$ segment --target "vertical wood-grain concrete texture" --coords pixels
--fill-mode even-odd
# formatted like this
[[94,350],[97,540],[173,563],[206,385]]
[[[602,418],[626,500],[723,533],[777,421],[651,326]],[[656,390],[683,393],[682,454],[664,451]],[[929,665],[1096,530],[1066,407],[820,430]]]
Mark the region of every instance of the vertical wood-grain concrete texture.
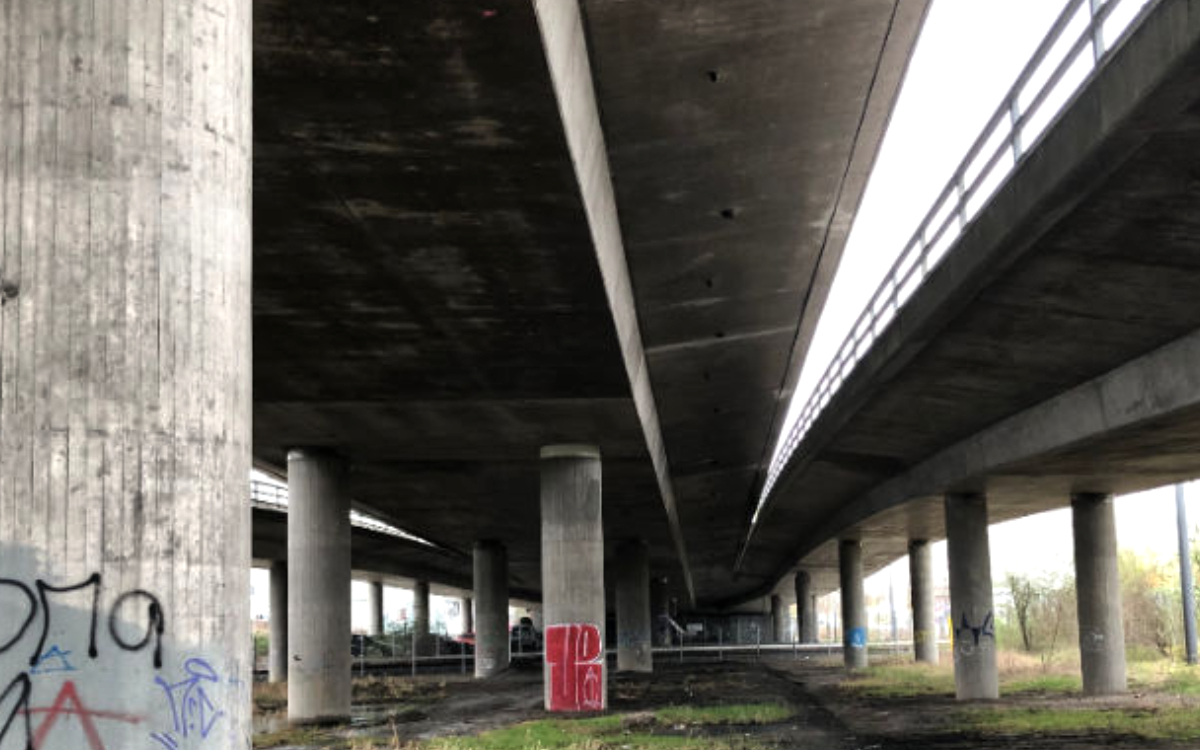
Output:
[[606,666],[604,661],[605,629],[604,543],[602,517],[601,455],[596,447],[585,445],[552,445],[540,449],[541,556],[544,630],[544,699],[547,710],[601,710],[607,706]]
[[843,664],[849,669],[865,669],[868,665],[868,627],[863,584],[862,543],[856,540],[842,540],[839,544],[839,565],[842,615]]
[[[223,712],[210,729],[209,748],[247,748],[250,742],[249,511],[247,496],[251,436],[250,307],[251,6],[244,0],[162,0],[153,4],[83,3],[70,0],[8,0],[0,24],[0,573],[5,578],[0,691],[11,688],[4,713],[26,708],[81,705],[144,718],[137,723],[102,721],[106,747],[144,747],[151,732],[180,739],[156,678],[173,684],[188,677],[188,663],[218,676],[208,695]],[[30,675],[35,662],[54,645],[71,652],[70,682]],[[11,713],[5,747],[33,747],[30,726],[46,726],[42,718]]]
[[345,489],[348,467],[342,458],[321,449],[293,449],[288,456],[288,594],[289,642],[288,719],[297,723],[326,723],[348,719],[351,701],[351,584],[349,498]]
[[381,636],[384,631],[383,598],[384,583],[379,580],[368,581],[368,598],[367,602],[368,622],[367,634],[371,636]]
[[288,569],[286,561],[278,560],[272,563],[270,569],[270,608],[268,666],[268,680],[273,683],[286,682],[288,674]]
[[625,540],[616,549],[616,605],[618,642],[617,647],[617,671],[653,672],[652,641],[652,624],[650,598],[649,556],[646,544],[643,540]]
[[932,555],[929,543],[924,540],[912,540],[909,545],[911,607],[913,624],[914,655],[917,662],[935,664],[939,661],[937,631],[935,619]]
[[954,665],[956,696],[959,700],[998,699],[999,690],[986,496],[977,494],[947,494],[944,501],[952,619],[954,624]]
[[813,594],[811,576],[808,571],[801,570],[796,573],[794,584],[797,604],[797,630],[799,642],[803,644],[812,644],[817,642],[817,623],[815,599]]
[[[478,608],[475,636],[475,660],[474,673],[477,678],[489,677],[508,668],[510,659],[510,636],[508,626],[508,614],[509,598],[507,553],[505,547],[497,540],[481,540],[474,545],[473,582],[475,598]],[[466,606],[471,606],[468,598]]]
[[1085,695],[1110,695],[1124,693],[1127,688],[1123,613],[1117,556],[1118,550],[1112,496],[1105,494],[1077,493],[1071,497],[1073,526],[1077,608],[1083,691]]

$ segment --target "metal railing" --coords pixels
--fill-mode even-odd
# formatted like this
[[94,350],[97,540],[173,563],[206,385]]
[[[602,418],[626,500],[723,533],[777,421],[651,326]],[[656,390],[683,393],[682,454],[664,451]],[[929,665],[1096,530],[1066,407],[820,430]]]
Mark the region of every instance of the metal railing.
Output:
[[[288,510],[288,492],[286,486],[255,479],[250,479],[250,495],[251,503],[283,512]],[[371,516],[351,509],[350,516],[351,526],[405,539],[429,546],[435,546],[426,540]]]
[[1030,152],[1070,99],[1086,84],[1133,27],[1158,4],[1159,0],[1070,0],[904,248],[837,351],[772,462],[751,523],[751,535],[781,473],[814,422],[853,369],[958,238]]

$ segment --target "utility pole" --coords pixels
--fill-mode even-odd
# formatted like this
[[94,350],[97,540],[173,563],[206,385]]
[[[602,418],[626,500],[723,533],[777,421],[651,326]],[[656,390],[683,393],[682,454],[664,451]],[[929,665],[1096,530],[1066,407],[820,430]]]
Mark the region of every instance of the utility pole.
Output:
[[1184,623],[1187,663],[1191,665],[1197,664],[1197,643],[1195,603],[1190,546],[1186,513],[1184,484],[1176,484],[1176,495],[1177,523]]

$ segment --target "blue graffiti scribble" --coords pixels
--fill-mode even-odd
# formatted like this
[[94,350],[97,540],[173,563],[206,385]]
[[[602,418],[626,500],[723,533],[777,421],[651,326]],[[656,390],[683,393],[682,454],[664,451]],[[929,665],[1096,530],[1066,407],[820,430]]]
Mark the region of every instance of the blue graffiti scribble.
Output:
[[206,739],[225,712],[216,707],[205,688],[205,684],[218,684],[220,679],[215,670],[206,660],[199,658],[190,658],[183,664],[187,678],[175,683],[169,683],[160,677],[155,677],[155,681],[163,690],[169,702],[173,724],[173,732],[151,734],[151,738],[168,750],[175,750],[180,746],[176,734],[183,738],[198,735],[202,739]]
[[31,675],[35,675],[78,671],[67,658],[73,651],[63,651],[56,643],[39,656],[29,672]]
[[850,629],[849,634],[849,643],[852,648],[865,648],[867,644],[867,634],[865,629],[860,627]]

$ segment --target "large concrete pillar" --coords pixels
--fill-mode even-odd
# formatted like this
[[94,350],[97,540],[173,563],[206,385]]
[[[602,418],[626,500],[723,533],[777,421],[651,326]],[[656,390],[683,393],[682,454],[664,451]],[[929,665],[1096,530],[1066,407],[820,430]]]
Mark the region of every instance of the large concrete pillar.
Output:
[[376,637],[381,636],[384,632],[383,597],[384,586],[382,581],[373,580],[368,582],[368,623],[367,634]]
[[287,682],[288,675],[288,570],[286,561],[277,560],[272,563],[270,570],[270,604],[268,678],[270,682]]
[[638,540],[630,540],[622,543],[617,547],[616,574],[616,601],[618,640],[617,665],[618,671],[649,672],[653,671],[652,650],[652,626],[650,600],[649,556],[645,542]]
[[288,720],[298,723],[323,723],[349,719],[351,698],[351,580],[349,500],[345,487],[347,464],[340,458],[322,449],[295,449],[288,453],[288,577],[289,659]]
[[413,593],[413,642],[418,656],[424,656],[431,655],[434,649],[430,629],[430,590],[428,581],[416,580],[414,584]]
[[945,521],[947,536],[952,617],[955,625],[954,648],[956,695],[961,700],[999,698],[999,692],[986,497],[974,494],[948,494],[945,498]]
[[788,615],[787,608],[781,596],[777,594],[773,594],[770,598],[771,632],[771,641],[777,643],[786,641],[788,632],[787,625]]
[[812,644],[817,642],[817,624],[815,598],[812,592],[811,581],[811,575],[806,571],[800,571],[796,574],[794,583],[797,605],[797,619],[798,639],[801,644]]
[[1072,495],[1076,589],[1083,690],[1086,695],[1106,695],[1123,693],[1127,690],[1125,649],[1121,597],[1117,558],[1117,543],[1112,498],[1107,494],[1081,494]]
[[544,699],[547,711],[603,710],[606,706],[604,547],[601,507],[601,460],[597,447],[577,445],[546,446],[541,452],[541,491],[543,604],[545,628]]
[[460,600],[461,622],[461,632],[464,634],[473,634],[475,630],[474,621],[474,599],[471,597],[465,597]]
[[934,591],[932,557],[929,543],[924,540],[913,540],[909,544],[911,603],[913,622],[913,636],[915,661],[932,664],[936,664],[939,658],[934,607]]
[[849,669],[865,669],[868,665],[868,634],[863,582],[862,550],[861,543],[856,540],[841,540],[839,546],[839,560],[843,631],[843,646],[844,664]]
[[[190,662],[219,677],[206,692],[224,710],[210,732],[210,748],[246,748],[250,741],[250,424],[250,309],[251,4],[242,0],[162,0],[150,6],[58,0],[6,0],[0,25],[0,413],[0,642],[0,683],[5,747],[63,747],[93,711],[112,709],[139,721],[95,719],[107,748],[145,747],[149,732],[180,739],[156,678],[171,684],[187,679]],[[44,744],[28,731],[53,726]],[[45,674],[66,662],[75,670],[67,674]],[[43,659],[56,646],[69,657]],[[27,694],[27,714],[15,702]]]
[[508,607],[509,599],[506,549],[499,541],[483,540],[475,543],[473,565],[473,586],[478,609],[478,619],[475,637],[475,677],[480,678],[489,677],[508,668],[510,659],[510,637],[508,627]]

